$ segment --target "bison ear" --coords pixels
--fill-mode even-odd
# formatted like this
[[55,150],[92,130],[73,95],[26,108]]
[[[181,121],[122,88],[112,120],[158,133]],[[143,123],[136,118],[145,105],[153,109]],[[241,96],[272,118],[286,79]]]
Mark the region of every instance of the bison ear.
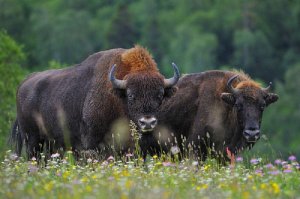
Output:
[[265,96],[265,101],[267,106],[272,103],[276,102],[278,99],[279,98],[277,94],[272,93],[268,93],[266,97]]
[[113,88],[112,91],[113,94],[121,98],[125,98],[126,96],[126,89],[123,89]]
[[174,95],[178,89],[176,86],[172,86],[174,87],[166,88],[165,89],[164,97],[168,98]]
[[228,104],[233,106],[235,103],[235,98],[233,94],[231,93],[222,93],[221,95],[221,99]]

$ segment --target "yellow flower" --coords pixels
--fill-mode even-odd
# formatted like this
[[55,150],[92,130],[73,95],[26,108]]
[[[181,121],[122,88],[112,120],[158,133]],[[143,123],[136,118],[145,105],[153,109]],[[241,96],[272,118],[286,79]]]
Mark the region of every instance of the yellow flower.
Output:
[[159,156],[155,155],[154,154],[153,159],[157,159],[158,157]]
[[62,177],[65,179],[67,179],[70,175],[70,171],[67,171],[63,173]]
[[275,194],[278,194],[280,192],[280,188],[278,184],[276,183],[272,183],[271,185],[273,189]]
[[51,180],[50,182],[44,185],[45,190],[48,191],[52,190],[54,184]]
[[127,182],[126,180],[125,186],[128,190],[129,189],[133,186],[133,182],[129,180]]
[[242,193],[242,198],[246,199],[249,198],[250,194],[248,191]]
[[83,177],[81,180],[81,182],[86,183],[84,182],[88,182],[89,179],[87,177]]
[[129,176],[129,172],[127,170],[123,170],[122,172],[122,176],[127,177]]
[[260,185],[261,190],[262,189],[266,189],[266,183],[265,185],[264,183]]
[[92,187],[88,185],[87,184],[86,189],[87,192],[91,192],[92,191]]
[[97,179],[97,177],[98,176],[94,175],[93,174],[92,179]]

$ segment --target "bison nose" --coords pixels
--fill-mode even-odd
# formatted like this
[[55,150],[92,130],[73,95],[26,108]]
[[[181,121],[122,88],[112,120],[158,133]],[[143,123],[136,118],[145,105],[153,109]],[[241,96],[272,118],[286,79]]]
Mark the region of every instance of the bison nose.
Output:
[[248,142],[256,142],[260,137],[260,130],[256,128],[250,128],[246,130],[245,130],[243,134],[247,141]]
[[143,117],[139,119],[138,122],[139,127],[141,128],[142,132],[146,132],[151,131],[154,129],[157,124],[157,119],[154,117],[149,117],[151,118],[145,117]]

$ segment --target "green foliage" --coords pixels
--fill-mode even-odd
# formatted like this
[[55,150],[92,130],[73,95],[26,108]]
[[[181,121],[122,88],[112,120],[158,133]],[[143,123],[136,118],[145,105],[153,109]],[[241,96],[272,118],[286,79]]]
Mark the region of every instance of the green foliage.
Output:
[[8,134],[10,130],[11,125],[15,118],[15,113],[16,111],[15,106],[15,102],[16,92],[19,82],[23,79],[25,74],[24,70],[20,68],[21,63],[25,60],[25,56],[22,51],[22,47],[19,45],[10,37],[4,31],[0,31],[0,72],[1,76],[0,83],[0,150],[2,151],[8,145],[5,143]]
[[277,82],[276,85],[275,91],[279,96],[279,100],[268,108],[264,117],[264,128],[269,139],[275,149],[281,149],[276,153],[289,154],[295,154],[300,155],[299,146],[299,133],[300,125],[299,121],[300,115],[300,94],[299,90],[300,80],[300,62],[287,71],[284,78],[284,83]]

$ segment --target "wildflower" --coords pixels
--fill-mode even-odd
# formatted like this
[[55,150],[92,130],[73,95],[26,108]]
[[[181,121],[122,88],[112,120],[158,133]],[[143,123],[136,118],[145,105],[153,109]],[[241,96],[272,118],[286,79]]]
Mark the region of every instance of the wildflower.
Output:
[[277,170],[272,171],[268,172],[269,174],[274,175],[278,175],[280,172]]
[[283,161],[282,160],[281,165],[285,165],[289,163],[285,161]]
[[179,147],[175,146],[172,146],[171,149],[171,153],[174,154],[174,155],[179,153],[180,151]]
[[268,163],[270,164],[265,165],[265,168],[269,169],[273,169],[274,167],[272,163]]
[[161,164],[165,167],[173,166],[172,165],[172,163],[170,162],[164,162]]
[[264,183],[260,185],[261,190],[262,189],[266,189],[267,185]]
[[52,154],[51,157],[52,158],[57,158],[61,155],[58,153],[54,153],[56,154]]
[[290,169],[286,169],[282,172],[287,173],[291,173],[293,171]]
[[159,156],[155,155],[154,154],[153,159],[157,159],[158,157]]
[[87,184],[86,189],[87,192],[91,192],[92,191],[92,187],[88,185]]
[[10,159],[14,161],[18,159],[18,155],[14,153],[10,155]]
[[259,175],[263,175],[263,173],[261,169],[257,169],[256,171],[255,169],[255,174]]
[[113,156],[109,156],[107,160],[110,161],[114,161],[114,157]]
[[36,161],[36,158],[34,157],[33,156],[31,160],[33,161]]
[[38,167],[32,164],[30,164],[28,170],[29,173],[35,173],[39,170]]
[[239,157],[236,158],[237,163],[238,162],[242,162],[243,160],[243,158],[239,156]]
[[280,188],[278,184],[276,183],[272,183],[271,185],[273,189],[275,194],[278,194],[280,192]]
[[128,153],[127,152],[126,157],[133,157],[133,154],[132,153]]
[[277,159],[273,162],[277,165],[281,164],[282,160],[281,159]]
[[250,163],[254,165],[258,164],[259,162],[259,160],[258,159],[254,159],[254,158],[250,160]]
[[109,165],[108,164],[108,163],[109,162],[105,161],[100,165],[105,166]]
[[292,161],[290,162],[296,161],[296,156],[292,155],[290,156],[289,156],[288,160]]
[[44,187],[46,191],[48,191],[52,190],[54,183],[52,181],[46,184],[45,185]]
[[193,166],[197,166],[198,165],[198,161],[193,161],[192,164]]
[[91,157],[90,159],[89,157],[87,160],[88,163],[91,163],[92,161]]

